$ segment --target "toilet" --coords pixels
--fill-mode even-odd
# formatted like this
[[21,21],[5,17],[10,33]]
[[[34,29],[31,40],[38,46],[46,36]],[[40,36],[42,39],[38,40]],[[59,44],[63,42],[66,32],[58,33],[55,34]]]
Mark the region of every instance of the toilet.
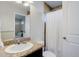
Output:
[[43,53],[43,57],[56,57],[56,55],[50,51],[44,51]]

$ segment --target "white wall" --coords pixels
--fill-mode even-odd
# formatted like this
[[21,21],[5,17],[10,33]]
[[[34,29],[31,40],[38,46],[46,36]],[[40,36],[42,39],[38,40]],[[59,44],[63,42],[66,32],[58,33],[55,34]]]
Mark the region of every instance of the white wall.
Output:
[[0,41],[1,39],[1,19],[0,21]]
[[31,31],[30,26],[30,15],[27,15],[25,21],[25,32],[24,37],[30,37],[30,29]]
[[1,39],[1,19],[0,22],[0,48],[4,46]]
[[39,40],[43,40],[43,36],[44,32],[43,27],[44,21],[43,23],[44,19],[43,17],[44,15],[44,3],[42,2],[33,2],[35,3],[30,6],[31,19],[31,39],[34,40],[38,41]]
[[61,9],[56,11],[48,13],[47,14],[47,15],[46,26],[47,24],[46,29],[46,41],[48,42],[46,42],[48,50],[49,50],[55,53],[56,55],[59,51],[60,53],[61,48],[60,50],[61,41],[60,37],[61,33],[61,25],[63,16],[62,15],[62,10]]
[[[1,2],[0,0],[0,13],[1,27],[1,31],[3,31],[1,35],[3,39],[7,38],[6,39],[15,37],[15,32],[14,34],[15,30],[15,14],[16,12],[26,15],[27,14],[26,10],[27,12],[26,8],[14,2]],[[5,31],[5,32],[4,33],[4,31]],[[6,36],[6,37],[5,38],[5,36]]]

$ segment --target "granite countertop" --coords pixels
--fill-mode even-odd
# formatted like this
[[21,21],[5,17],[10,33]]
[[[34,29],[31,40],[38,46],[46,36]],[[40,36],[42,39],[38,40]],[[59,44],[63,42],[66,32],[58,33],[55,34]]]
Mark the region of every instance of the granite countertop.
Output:
[[44,46],[42,43],[34,42],[30,40],[29,42],[30,42],[35,45],[30,49],[22,52],[16,53],[6,53],[4,50],[8,47],[6,46],[2,48],[0,48],[0,57],[16,57],[27,56],[28,55],[41,48]]

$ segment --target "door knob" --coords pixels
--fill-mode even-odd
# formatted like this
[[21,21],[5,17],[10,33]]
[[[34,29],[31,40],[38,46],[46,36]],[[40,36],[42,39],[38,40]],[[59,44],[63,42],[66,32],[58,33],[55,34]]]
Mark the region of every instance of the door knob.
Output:
[[65,40],[68,38],[64,37],[62,38]]

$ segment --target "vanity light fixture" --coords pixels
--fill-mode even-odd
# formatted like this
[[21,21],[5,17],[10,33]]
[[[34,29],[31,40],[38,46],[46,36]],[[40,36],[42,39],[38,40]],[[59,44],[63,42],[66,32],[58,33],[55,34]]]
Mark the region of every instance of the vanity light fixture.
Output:
[[23,2],[21,1],[16,1],[16,3],[21,4]]
[[28,6],[33,3],[35,2],[28,0],[30,1],[16,1],[16,3],[21,4],[27,7]]
[[29,0],[28,3],[34,3],[34,2]]
[[22,4],[25,6],[29,6],[29,3],[25,2],[27,3]]

